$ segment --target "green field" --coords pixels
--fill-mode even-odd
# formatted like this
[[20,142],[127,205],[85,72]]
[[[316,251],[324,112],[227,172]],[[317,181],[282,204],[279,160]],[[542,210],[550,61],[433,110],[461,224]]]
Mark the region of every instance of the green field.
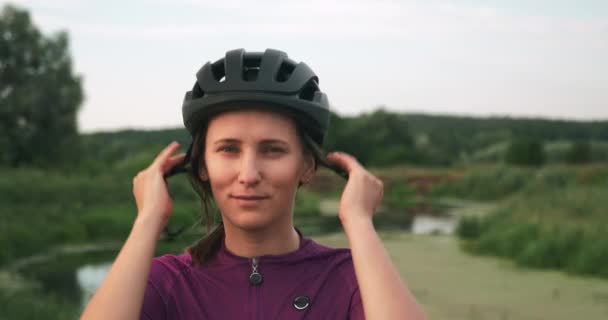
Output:
[[[393,167],[372,170],[386,182],[385,200],[373,220],[388,250],[408,285],[433,319],[608,319],[608,280],[606,274],[608,242],[605,236],[608,224],[604,210],[608,205],[608,164],[581,166],[550,165],[539,168],[523,168],[501,165],[479,165],[467,168],[427,168]],[[0,225],[0,319],[70,319],[76,317],[78,301],[75,288],[72,297],[45,291],[37,281],[35,263],[21,279],[11,270],[16,265],[57,249],[124,241],[135,216],[129,175],[119,170],[87,175],[25,169],[0,170],[6,179],[0,182],[0,189],[3,199],[0,211],[4,223]],[[303,189],[296,199],[296,224],[305,234],[333,247],[346,247],[347,243],[336,216],[324,211],[335,211],[344,180],[321,169],[312,186]],[[396,230],[395,225],[404,230],[415,214],[442,214],[433,208],[444,208],[469,226],[460,236],[422,236]],[[191,224],[197,216],[198,204],[185,180],[176,178],[169,185],[176,204],[171,222],[174,227]],[[57,266],[45,265],[45,269],[71,270],[86,263],[109,261],[113,257],[111,252],[101,261],[73,254],[51,258]],[[176,252],[189,243],[183,237],[175,242],[162,242],[157,253]],[[461,246],[461,239],[467,239],[468,246]],[[184,236],[197,236],[193,230]],[[595,277],[584,277],[579,274],[589,274]]]
[[[540,271],[520,268],[507,260],[495,258],[473,256],[460,250],[457,238],[449,236],[435,236],[413,235],[403,232],[381,232],[381,239],[407,285],[427,312],[430,319],[471,320],[482,320],[549,319],[553,320],[590,319],[608,319],[608,280],[576,276],[570,276],[558,271]],[[348,241],[343,233],[313,238],[321,243],[336,247],[348,247]]]

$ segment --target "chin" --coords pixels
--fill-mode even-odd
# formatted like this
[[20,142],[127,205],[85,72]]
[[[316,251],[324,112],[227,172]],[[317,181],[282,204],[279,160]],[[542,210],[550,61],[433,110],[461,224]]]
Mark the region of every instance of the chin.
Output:
[[247,231],[258,231],[266,228],[272,223],[272,218],[265,213],[256,211],[241,211],[234,215],[231,215],[228,219],[234,226]]

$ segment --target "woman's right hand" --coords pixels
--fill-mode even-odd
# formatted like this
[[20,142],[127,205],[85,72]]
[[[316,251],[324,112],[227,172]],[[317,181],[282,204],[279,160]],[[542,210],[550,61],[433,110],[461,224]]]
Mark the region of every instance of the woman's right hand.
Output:
[[172,201],[170,197],[164,175],[168,171],[174,166],[183,160],[186,154],[184,153],[173,156],[171,155],[178,149],[179,145],[175,140],[162,150],[148,167],[137,174],[133,179],[133,191],[138,211],[136,220],[143,221],[157,225],[159,234],[169,220],[172,212]]

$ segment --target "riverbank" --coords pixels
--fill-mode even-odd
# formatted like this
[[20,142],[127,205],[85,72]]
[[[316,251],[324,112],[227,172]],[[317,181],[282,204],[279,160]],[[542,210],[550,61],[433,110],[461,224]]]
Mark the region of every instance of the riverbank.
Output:
[[[511,261],[504,259],[474,256],[460,250],[458,238],[450,236],[414,235],[403,232],[381,232],[380,235],[385,247],[399,270],[404,280],[428,313],[430,319],[471,320],[481,320],[498,319],[502,320],[529,319],[565,320],[576,319],[601,319],[608,318],[608,280],[567,275],[562,272],[525,269],[518,267]],[[313,238],[319,242],[336,247],[345,247],[349,245],[344,234],[337,233]]]
[[[554,271],[524,269],[505,259],[470,255],[460,249],[459,240],[453,236],[414,235],[407,232],[380,231],[380,236],[387,250],[400,272],[404,280],[432,319],[469,320],[482,320],[499,319],[503,320],[532,319],[563,320],[576,318],[587,319],[600,319],[608,317],[608,280],[568,275],[562,272]],[[316,241],[334,247],[348,247],[348,242],[343,232],[313,236]],[[34,300],[29,300],[20,304],[22,313],[18,317],[2,316],[8,319],[34,319],[44,313],[41,306],[26,306]],[[157,254],[168,252],[180,253],[182,244],[175,243],[168,246],[164,244],[160,246]],[[12,283],[14,291],[23,281],[3,273],[4,284]],[[58,310],[66,306],[65,301],[52,297],[47,300],[56,305],[51,304],[50,310]],[[29,298],[46,299],[38,289]],[[5,286],[1,286],[4,298],[8,297]],[[6,299],[2,302],[17,303],[16,299]],[[78,256],[72,256],[69,260],[78,261]],[[90,265],[90,262],[82,261],[82,265]],[[60,319],[61,317],[46,317],[48,319]],[[27,298],[26,293],[19,296]],[[108,263],[99,261],[99,265]],[[75,305],[79,305],[81,301],[76,301]]]

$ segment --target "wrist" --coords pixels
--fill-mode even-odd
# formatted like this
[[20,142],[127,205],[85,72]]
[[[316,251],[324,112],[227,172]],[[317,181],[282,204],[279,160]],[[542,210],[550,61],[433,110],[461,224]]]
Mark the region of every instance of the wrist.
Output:
[[136,218],[134,222],[134,228],[146,230],[149,232],[152,231],[158,236],[159,236],[166,223],[160,217],[146,214],[141,211]]
[[352,214],[343,218],[340,218],[342,225],[347,233],[353,229],[368,228],[371,226],[373,229],[373,221],[371,216],[364,214],[357,214],[353,211]]

